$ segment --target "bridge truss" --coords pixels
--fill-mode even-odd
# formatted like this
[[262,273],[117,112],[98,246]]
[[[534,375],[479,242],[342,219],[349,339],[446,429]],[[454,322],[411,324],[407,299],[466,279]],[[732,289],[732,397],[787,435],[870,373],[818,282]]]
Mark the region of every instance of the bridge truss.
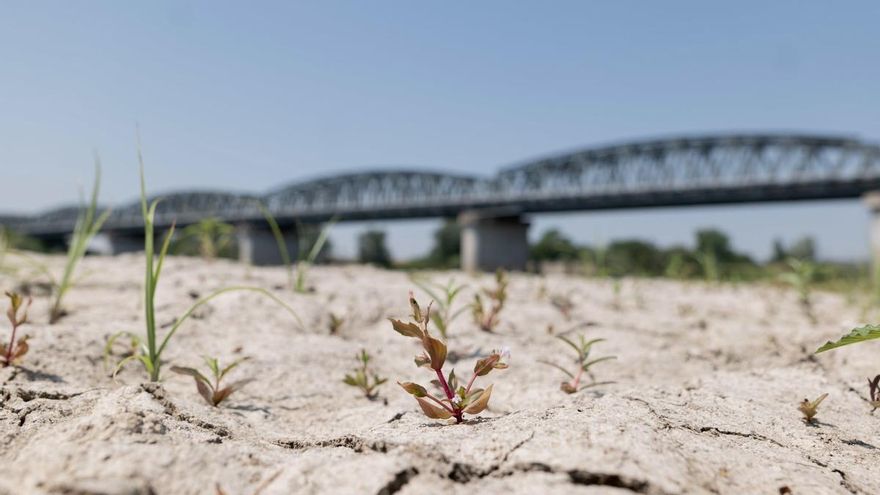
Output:
[[[157,225],[188,224],[210,216],[232,222],[262,219],[258,204],[263,203],[281,223],[297,219],[312,223],[335,217],[344,220],[453,216],[468,209],[499,208],[518,213],[818,199],[852,198],[880,188],[880,146],[852,139],[836,137],[770,134],[707,135],[631,142],[575,151],[533,160],[500,171],[493,178],[418,171],[387,170],[346,174],[292,184],[262,195],[196,191],[184,191],[166,195],[158,210]],[[31,217],[6,220],[13,227],[35,235],[71,231],[78,208],[66,207]],[[133,229],[142,226],[139,202],[116,208],[107,223],[107,229]]]

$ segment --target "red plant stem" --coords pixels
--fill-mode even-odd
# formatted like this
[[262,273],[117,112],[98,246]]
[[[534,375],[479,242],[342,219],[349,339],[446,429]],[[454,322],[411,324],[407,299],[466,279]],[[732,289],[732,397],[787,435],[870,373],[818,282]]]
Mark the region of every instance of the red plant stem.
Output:
[[11,335],[10,342],[7,348],[5,358],[4,367],[10,365],[11,356],[13,351],[13,346],[15,341],[15,337],[18,325],[13,324],[12,332]]
[[466,388],[466,396],[470,391],[470,390],[477,377],[477,375],[478,374],[474,373],[471,379],[470,379]]
[[[441,370],[435,369],[438,379],[442,386],[447,397],[452,404],[454,397],[454,395],[447,382]],[[462,411],[458,409],[458,407],[453,406],[452,414],[455,416],[457,422],[460,423],[462,420]]]
[[452,400],[455,397],[447,382],[441,370],[437,370],[435,369],[438,379],[441,384],[448,399]]
[[572,383],[572,386],[576,391],[577,389],[584,370],[582,365]]

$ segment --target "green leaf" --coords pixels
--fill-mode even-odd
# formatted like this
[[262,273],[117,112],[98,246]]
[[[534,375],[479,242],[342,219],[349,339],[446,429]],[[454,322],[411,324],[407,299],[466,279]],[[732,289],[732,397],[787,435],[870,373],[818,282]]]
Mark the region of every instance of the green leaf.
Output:
[[590,367],[597,363],[604,361],[617,359],[616,358],[616,356],[608,356],[600,358],[599,358],[588,361],[584,363],[582,367],[584,371],[588,371]]
[[542,360],[540,360],[537,362],[550,366],[559,370],[568,376],[573,379],[575,378],[574,374],[573,374],[564,368],[563,367],[551,362]]
[[817,349],[816,353],[826,352],[825,351],[844,346],[874,339],[880,339],[880,325],[866,325],[866,326],[855,328],[850,333],[843,336],[835,342],[829,341],[818,349]]

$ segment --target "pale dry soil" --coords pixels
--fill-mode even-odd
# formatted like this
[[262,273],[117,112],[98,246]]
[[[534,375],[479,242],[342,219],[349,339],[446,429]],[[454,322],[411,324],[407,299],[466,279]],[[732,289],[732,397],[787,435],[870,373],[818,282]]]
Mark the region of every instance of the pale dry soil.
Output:
[[[454,323],[448,344],[462,357],[454,364],[460,376],[468,375],[476,356],[506,344],[513,351],[509,369],[481,378],[478,384],[495,383],[490,409],[460,426],[427,419],[394,380],[430,381],[432,375],[412,364],[419,342],[396,335],[386,318],[407,316],[406,294],[413,286],[406,274],[359,266],[316,268],[309,274],[315,293],[298,296],[285,288],[286,274],[282,268],[251,268],[230,262],[169,258],[156,302],[162,332],[197,298],[226,285],[264,286],[295,308],[304,322],[303,328],[270,300],[253,293],[229,293],[208,304],[186,323],[167,349],[166,364],[200,365],[202,355],[217,355],[222,361],[251,356],[231,377],[257,379],[217,409],[202,402],[191,379],[165,371],[161,384],[146,383],[144,370],[131,364],[113,381],[102,357],[106,338],[117,331],[143,332],[142,255],[126,255],[113,258],[86,258],[81,281],[67,299],[68,316],[57,325],[47,325],[48,299],[33,282],[31,350],[21,368],[0,370],[0,494],[212,494],[217,484],[228,494],[338,493],[342,494],[605,493],[677,494],[682,493],[775,494],[787,486],[794,494],[880,493],[880,414],[870,415],[865,377],[880,372],[876,344],[857,345],[814,357],[812,350],[859,323],[860,311],[835,294],[816,294],[817,324],[804,317],[793,292],[765,285],[721,285],[626,279],[616,300],[611,281],[562,276],[511,275],[509,300],[496,334],[480,332],[467,313]],[[616,382],[571,396],[560,392],[561,372],[538,362],[547,359],[570,365],[569,349],[548,330],[558,334],[571,329],[608,340],[597,345],[593,354],[618,356],[596,367],[597,378]],[[341,381],[361,347],[373,354],[376,371],[391,379],[380,390],[380,400],[368,401]],[[468,303],[475,289],[492,286],[492,277],[441,271],[430,276],[439,283],[454,278],[469,285],[460,303]],[[829,392],[814,426],[802,422],[796,404]],[[0,275],[0,288],[40,279],[22,267],[15,276]],[[550,303],[550,296],[568,296],[576,306],[568,320]],[[329,312],[346,318],[338,335],[329,335]],[[58,272],[62,259],[44,258]]]

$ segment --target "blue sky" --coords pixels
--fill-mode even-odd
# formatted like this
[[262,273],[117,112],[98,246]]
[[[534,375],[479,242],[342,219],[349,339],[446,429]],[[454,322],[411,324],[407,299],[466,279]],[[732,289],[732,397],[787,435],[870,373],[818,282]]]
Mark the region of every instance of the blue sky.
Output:
[[[673,134],[724,131],[801,131],[851,135],[880,142],[880,37],[877,33],[878,2],[581,2],[268,2],[63,2],[0,0],[0,211],[37,211],[77,199],[77,185],[90,181],[92,149],[100,150],[104,163],[107,202],[131,201],[137,192],[134,122],[141,123],[151,191],[192,188],[261,191],[300,179],[376,166],[439,169],[490,174],[500,167],[534,156],[598,143]],[[668,244],[690,242],[695,228],[714,225],[731,233],[736,247],[766,257],[773,239],[815,235],[824,257],[857,258],[867,255],[867,214],[858,201],[783,205],[544,215],[533,217],[533,235],[555,225],[583,243],[635,236]],[[374,223],[389,230],[393,253],[402,259],[428,249],[435,222]],[[366,224],[341,225],[333,237],[342,253],[353,253],[353,239]]]

